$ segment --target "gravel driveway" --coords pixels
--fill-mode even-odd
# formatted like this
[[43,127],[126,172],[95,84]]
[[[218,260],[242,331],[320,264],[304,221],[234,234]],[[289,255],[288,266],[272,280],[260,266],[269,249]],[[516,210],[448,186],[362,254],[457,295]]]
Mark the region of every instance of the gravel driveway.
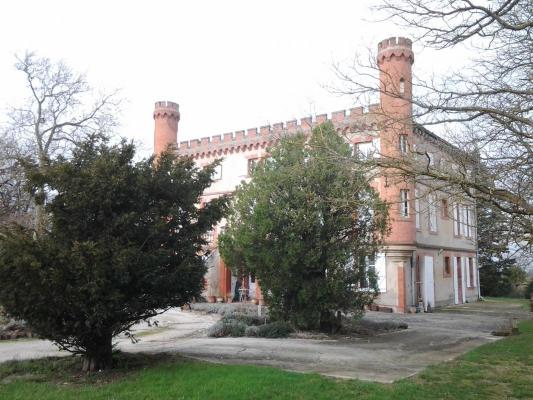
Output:
[[[409,325],[409,329],[366,338],[342,338],[334,340],[299,339],[221,338],[207,338],[204,332],[218,317],[173,309],[158,317],[159,327],[150,327],[144,324],[137,327],[136,332],[140,341],[134,345],[126,338],[118,338],[118,346],[122,351],[141,352],[177,352],[185,356],[219,363],[268,365],[294,371],[315,372],[330,376],[389,382],[415,374],[429,365],[451,359],[475,347],[498,339],[492,332],[509,325],[510,318],[531,318],[531,313],[509,304],[491,304],[485,302],[452,307],[430,314],[389,314],[370,312],[364,318],[381,321],[385,320],[404,321]],[[0,362],[15,359],[25,359],[66,354],[57,350],[50,342],[39,340],[0,341]]]

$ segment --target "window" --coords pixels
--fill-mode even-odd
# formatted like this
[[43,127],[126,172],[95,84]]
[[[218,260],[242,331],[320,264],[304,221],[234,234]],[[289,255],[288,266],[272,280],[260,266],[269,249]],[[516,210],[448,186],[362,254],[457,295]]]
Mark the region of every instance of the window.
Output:
[[444,258],[444,264],[443,273],[444,277],[450,277],[451,275],[451,266],[450,257],[446,256]]
[[442,199],[441,202],[441,217],[444,219],[448,219],[448,203],[447,199]]
[[204,235],[204,240],[208,243],[206,244],[211,244],[213,242],[214,238],[214,230],[208,230]]
[[357,143],[354,148],[355,151],[355,155],[358,157],[365,158],[369,157],[370,154],[372,149],[372,142],[363,142],[361,143]]
[[371,284],[372,280],[375,280],[375,255],[371,255],[364,258],[363,264],[365,267],[365,271],[362,275],[359,280],[359,288],[371,288]]
[[435,194],[431,192],[428,196],[428,211],[429,215],[428,219],[429,225],[429,231],[432,232],[437,232],[437,214],[436,203]]
[[460,231],[461,233],[464,237],[468,237],[468,233],[467,216],[467,207],[464,205],[460,205],[461,219],[461,224],[460,222],[461,229]]
[[222,165],[217,165],[214,170],[212,175],[212,179],[214,180],[218,180],[222,179]]
[[475,224],[474,221],[474,210],[472,206],[469,206],[467,209],[468,229],[468,233],[469,237],[473,238],[475,236],[474,229]]
[[408,193],[409,191],[405,189],[401,189],[400,192],[400,215],[404,217],[408,217],[409,215],[409,197]]
[[258,164],[259,159],[258,158],[254,158],[252,159],[248,159],[247,162],[247,175],[251,177]]
[[454,231],[454,235],[456,236],[460,236],[461,219],[460,216],[460,208],[458,204],[454,203],[453,207]]
[[402,135],[399,135],[399,140],[400,152],[403,154],[407,154],[408,150],[408,146],[407,135]]
[[419,192],[416,188],[415,190],[415,221],[416,229],[420,230],[419,229],[421,228],[420,223],[420,207]]
[[475,287],[476,285],[474,277],[474,262],[472,257],[468,258],[468,271],[469,275],[470,287]]
[[[358,288],[365,290],[377,288],[381,293],[386,292],[387,288],[386,277],[386,259],[384,253],[378,253],[367,256],[361,259],[361,264],[364,268],[364,272],[359,279]],[[353,268],[353,259],[351,259],[351,264]]]
[[404,78],[401,78],[399,82],[399,92],[400,94],[404,94],[405,92],[405,82]]
[[472,238],[474,235],[474,227],[473,214],[474,212],[471,206],[463,206],[462,211],[462,217],[464,224],[463,222],[462,228],[463,234],[465,237]]
[[417,146],[416,144],[412,144],[411,148],[412,148],[413,157],[415,161],[419,159],[418,157],[419,155],[417,150]]
[[376,138],[369,142],[364,142],[358,143],[354,145],[354,155],[357,157],[364,158],[379,157],[380,147],[380,139]]

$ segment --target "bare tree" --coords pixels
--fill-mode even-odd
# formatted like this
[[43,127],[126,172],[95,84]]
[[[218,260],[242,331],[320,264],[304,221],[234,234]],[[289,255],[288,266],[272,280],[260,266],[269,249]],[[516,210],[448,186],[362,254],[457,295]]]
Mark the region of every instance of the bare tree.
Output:
[[[70,149],[80,141],[90,136],[106,137],[112,133],[117,123],[118,100],[116,91],[109,94],[95,93],[88,83],[85,76],[74,72],[63,61],[53,62],[47,58],[38,56],[28,51],[24,56],[18,57],[15,66],[24,76],[28,95],[22,106],[11,107],[8,113],[7,134],[16,139],[17,147],[16,156],[30,158],[40,168],[45,167],[49,161],[58,155],[68,156]],[[37,231],[44,229],[45,218],[41,204],[46,199],[46,191],[41,187],[35,195],[35,220]]]
[[[385,167],[393,167],[401,175],[430,183],[442,190],[449,190],[491,205],[507,216],[509,233],[517,243],[531,246],[533,242],[533,101],[533,3],[527,0],[383,0],[376,10],[403,25],[415,40],[430,48],[443,49],[465,44],[474,49],[475,53],[467,66],[461,65],[461,70],[440,78],[420,79],[414,75],[412,103],[415,129],[438,129],[450,143],[446,151],[453,156],[453,164],[433,165],[428,159],[428,155],[412,148],[413,158],[380,158],[377,162]],[[365,100],[379,94],[401,97],[397,88],[372,85],[368,78],[375,78],[379,69],[374,56],[367,61],[355,61],[352,67],[336,66],[336,72],[343,82],[339,91]]]
[[8,132],[1,132],[0,137],[0,225],[8,222],[15,221],[22,224],[27,224],[28,212],[31,206],[30,197],[24,189],[24,171],[18,159],[18,149],[14,140],[8,136]]

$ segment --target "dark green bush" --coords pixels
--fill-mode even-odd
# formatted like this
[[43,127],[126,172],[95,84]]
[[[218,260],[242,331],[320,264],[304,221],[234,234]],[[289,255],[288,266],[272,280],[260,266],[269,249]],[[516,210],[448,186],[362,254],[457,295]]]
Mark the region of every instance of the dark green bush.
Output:
[[259,328],[258,326],[248,326],[245,330],[245,336],[250,337],[257,337]]
[[257,332],[256,336],[266,338],[284,338],[288,336],[288,335],[294,331],[290,324],[284,321],[278,321],[270,323],[263,325],[257,326]]
[[244,336],[246,325],[241,322],[234,320],[230,320],[228,321],[219,321],[214,325],[209,328],[207,332],[207,336],[212,337],[225,337],[229,336],[234,337],[240,337]]
[[222,319],[223,322],[237,321],[242,323],[247,326],[256,326],[263,325],[268,322],[267,317],[264,316],[260,317],[256,315],[251,315],[232,313],[234,314],[226,314]]

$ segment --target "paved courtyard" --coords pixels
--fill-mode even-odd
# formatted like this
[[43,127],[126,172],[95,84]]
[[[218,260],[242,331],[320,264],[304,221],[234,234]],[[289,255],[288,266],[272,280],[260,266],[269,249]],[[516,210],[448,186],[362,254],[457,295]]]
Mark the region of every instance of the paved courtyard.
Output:
[[[330,376],[389,382],[415,374],[429,365],[452,359],[470,349],[498,339],[492,332],[507,327],[511,318],[527,319],[532,317],[530,313],[511,304],[490,303],[486,302],[451,307],[431,314],[410,314],[406,315],[369,312],[365,317],[377,321],[390,320],[407,322],[409,329],[363,338],[341,338],[333,340],[301,339],[219,338],[208,338],[205,333],[207,328],[217,320],[217,316],[177,310],[171,310],[158,317],[159,325],[150,327],[144,324],[136,328],[139,342],[133,345],[127,338],[119,338],[118,346],[121,350],[135,352],[176,352],[184,356],[220,363],[268,365],[294,371],[315,372]],[[35,358],[62,354],[49,342],[41,340],[0,341],[0,362],[8,360]]]

